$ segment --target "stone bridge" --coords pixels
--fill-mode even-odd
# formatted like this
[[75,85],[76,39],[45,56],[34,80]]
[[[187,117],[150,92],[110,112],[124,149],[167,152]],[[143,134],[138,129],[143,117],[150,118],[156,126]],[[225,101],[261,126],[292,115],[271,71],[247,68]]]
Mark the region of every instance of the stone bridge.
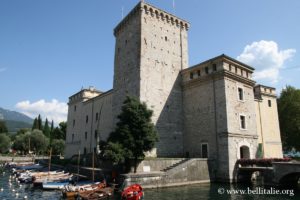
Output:
[[300,162],[274,162],[273,164],[272,162],[273,168],[273,174],[274,172],[273,178],[273,182],[277,184],[291,184],[295,185],[298,184],[298,181],[300,177]]
[[239,167],[237,174],[237,181],[243,182],[252,180],[252,178],[256,178],[256,175],[259,174],[259,176],[263,178],[264,182],[264,183],[268,184],[283,185],[297,185],[300,178],[300,162],[273,162],[271,167],[261,167],[251,166],[243,167]]

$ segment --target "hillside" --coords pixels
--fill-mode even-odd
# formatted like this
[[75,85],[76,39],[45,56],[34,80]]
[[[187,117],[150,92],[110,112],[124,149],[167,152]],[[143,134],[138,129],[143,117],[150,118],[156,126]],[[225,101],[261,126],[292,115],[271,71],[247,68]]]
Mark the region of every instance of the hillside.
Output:
[[21,113],[14,111],[7,110],[0,107],[0,120],[1,120],[5,121],[9,132],[17,132],[19,129],[24,128],[30,128],[32,127],[33,119]]

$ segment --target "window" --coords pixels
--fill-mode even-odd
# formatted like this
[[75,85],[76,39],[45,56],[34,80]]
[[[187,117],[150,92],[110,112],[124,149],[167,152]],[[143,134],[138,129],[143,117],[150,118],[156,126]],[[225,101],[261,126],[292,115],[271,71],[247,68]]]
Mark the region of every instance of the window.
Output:
[[240,128],[242,129],[246,129],[246,120],[245,122],[246,118],[244,115],[240,115]]
[[232,67],[229,63],[229,71],[233,70],[231,69]]
[[73,128],[75,125],[75,118],[73,121]]
[[86,115],[86,123],[88,123],[88,115]]
[[75,104],[74,109],[75,112],[77,108]]
[[217,65],[215,64],[213,64],[213,71],[217,71]]
[[96,129],[95,131],[95,139],[97,139],[98,135],[98,131]]
[[201,146],[201,157],[204,158],[208,158],[208,144],[206,143],[202,143]]
[[94,153],[96,153],[97,148],[95,146],[94,149]]
[[85,132],[85,140],[87,140],[87,132]]
[[84,155],[86,155],[87,151],[85,146],[84,151]]
[[74,140],[74,132],[72,135],[72,143]]
[[244,99],[244,93],[243,88],[238,87],[238,97],[240,101],[243,101]]
[[272,105],[271,104],[271,100],[268,100],[268,106],[271,107]]
[[209,72],[209,71],[208,67],[205,67],[205,73],[208,74]]
[[168,39],[166,35],[165,37],[165,41],[168,41]]
[[97,121],[98,121],[99,115],[98,111],[96,114],[96,118],[95,116],[96,120]]
[[190,79],[193,79],[193,72],[190,72]]
[[197,74],[199,78],[201,75],[201,71],[199,70],[197,70]]

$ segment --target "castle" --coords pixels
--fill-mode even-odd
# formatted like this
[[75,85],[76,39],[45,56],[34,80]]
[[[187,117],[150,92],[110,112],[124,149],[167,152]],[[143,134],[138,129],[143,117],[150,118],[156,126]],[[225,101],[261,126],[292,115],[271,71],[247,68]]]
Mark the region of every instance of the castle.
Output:
[[133,9],[114,29],[114,34],[116,39],[115,50],[113,89],[106,92],[99,91],[94,88],[83,89],[69,98],[66,145],[65,157],[70,157],[79,150],[83,153],[99,152],[99,141],[107,139],[109,135],[114,129],[121,107],[126,95],[136,96],[154,111],[152,120],[155,125],[159,135],[159,141],[151,152],[146,153],[151,157],[191,157],[212,159],[218,167],[217,174],[228,179],[232,178],[233,169],[237,159],[242,158],[254,158],[260,155],[264,157],[282,157],[282,148],[279,127],[275,89],[271,87],[256,84],[252,77],[254,68],[225,55],[218,56],[191,67],[188,66],[188,22],[147,3],[139,2]]

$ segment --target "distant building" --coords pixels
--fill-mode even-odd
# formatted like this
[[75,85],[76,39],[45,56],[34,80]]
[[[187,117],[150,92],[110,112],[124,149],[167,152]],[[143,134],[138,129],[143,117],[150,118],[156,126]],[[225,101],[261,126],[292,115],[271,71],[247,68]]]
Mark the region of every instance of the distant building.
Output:
[[85,154],[93,151],[99,152],[99,140],[105,140],[114,129],[121,107],[126,95],[136,96],[154,111],[153,120],[159,135],[159,141],[156,146],[148,155],[154,157],[197,157],[214,159],[218,168],[217,177],[231,180],[235,161],[240,158],[254,158],[260,154],[265,157],[282,157],[282,149],[278,119],[275,89],[267,86],[257,85],[252,79],[253,68],[225,55],[221,55],[194,66],[188,68],[188,46],[187,33],[190,23],[144,2],[140,2],[117,26],[113,31],[116,38],[115,53],[114,78],[113,89],[106,92],[100,92],[93,88],[84,89],[73,95],[69,99],[68,124],[65,156],[70,157],[80,151]]

